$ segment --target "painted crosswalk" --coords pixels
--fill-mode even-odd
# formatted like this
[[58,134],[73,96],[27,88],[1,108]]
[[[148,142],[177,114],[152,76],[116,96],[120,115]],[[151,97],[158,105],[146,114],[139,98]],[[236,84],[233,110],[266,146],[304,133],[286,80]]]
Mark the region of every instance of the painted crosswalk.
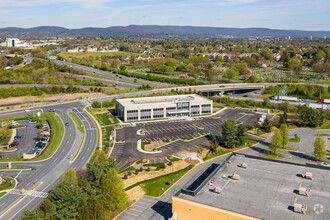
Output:
[[49,194],[50,193],[40,192],[41,191],[26,190],[23,192],[22,190],[18,189],[14,189],[10,191],[9,194],[23,195],[36,197],[43,198],[47,198]]

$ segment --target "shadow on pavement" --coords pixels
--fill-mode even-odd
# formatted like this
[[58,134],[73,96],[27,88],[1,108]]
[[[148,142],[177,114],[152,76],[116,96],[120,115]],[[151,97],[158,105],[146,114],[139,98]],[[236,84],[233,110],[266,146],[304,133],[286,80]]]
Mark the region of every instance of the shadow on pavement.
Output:
[[158,201],[158,202],[154,204],[151,208],[156,212],[166,219],[167,220],[170,216],[171,218],[172,211],[172,207],[171,203],[166,202],[162,201]]
[[314,158],[310,156],[303,153],[297,152],[289,151],[290,154],[294,156],[298,157],[302,159],[312,159]]

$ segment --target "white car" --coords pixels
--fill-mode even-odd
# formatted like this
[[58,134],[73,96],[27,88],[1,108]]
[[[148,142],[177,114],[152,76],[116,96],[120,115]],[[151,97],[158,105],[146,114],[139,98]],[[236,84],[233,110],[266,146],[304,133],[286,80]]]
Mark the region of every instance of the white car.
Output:
[[330,167],[330,163],[322,162],[321,165],[322,166]]
[[42,132],[41,134],[49,136],[50,134],[50,132],[46,131]]

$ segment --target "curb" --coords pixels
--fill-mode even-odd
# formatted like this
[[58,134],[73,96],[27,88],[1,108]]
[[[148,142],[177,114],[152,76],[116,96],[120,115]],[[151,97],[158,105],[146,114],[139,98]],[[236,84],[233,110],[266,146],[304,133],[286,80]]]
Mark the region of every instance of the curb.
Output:
[[93,120],[97,127],[98,133],[98,140],[99,150],[102,150],[102,129],[99,123],[98,122],[91,113],[90,113],[85,109],[89,106],[85,106],[87,107],[83,108],[83,111],[88,114],[91,119]]

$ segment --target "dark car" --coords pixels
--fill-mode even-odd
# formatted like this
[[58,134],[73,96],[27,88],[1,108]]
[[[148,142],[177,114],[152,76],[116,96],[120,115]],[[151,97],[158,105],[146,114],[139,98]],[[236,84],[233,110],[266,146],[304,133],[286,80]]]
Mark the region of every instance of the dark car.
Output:
[[47,143],[39,142],[35,145],[35,148],[43,148],[46,144]]
[[46,136],[39,138],[38,141],[47,141],[48,139],[48,137]]
[[67,122],[64,124],[67,126],[70,124]]
[[219,86],[220,88],[225,87],[224,85],[221,85]]
[[137,81],[137,79],[134,79],[134,83],[138,82]]
[[13,137],[15,138],[13,139],[20,139],[24,137],[21,135],[17,135]]
[[37,125],[36,127],[37,129],[41,129],[42,127],[42,125]]
[[120,80],[122,77],[123,76],[119,76]]
[[12,142],[9,146],[9,147],[13,147],[18,146],[19,142],[17,141]]
[[51,112],[55,112],[55,109],[50,109],[47,111]]
[[39,155],[41,151],[41,149],[37,149],[35,148],[31,150],[30,153],[37,153],[35,154]]

